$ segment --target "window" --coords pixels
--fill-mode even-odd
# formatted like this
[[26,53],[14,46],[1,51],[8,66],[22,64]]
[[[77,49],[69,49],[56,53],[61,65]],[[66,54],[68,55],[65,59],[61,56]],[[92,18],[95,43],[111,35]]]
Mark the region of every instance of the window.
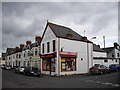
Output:
[[36,48],[35,50],[35,54],[36,56],[38,52]]
[[104,60],[104,62],[108,62],[108,60]]
[[115,61],[117,62],[117,58]]
[[25,54],[24,52],[24,56],[25,58]]
[[117,53],[117,57],[119,57],[119,53]]
[[28,50],[28,56],[30,56],[30,52]]
[[53,53],[55,51],[56,47],[55,48],[56,44],[55,40],[53,40],[53,41]]
[[114,57],[114,54],[112,52],[112,57]]
[[61,58],[61,71],[75,71],[76,69],[76,58]]
[[47,41],[47,53],[51,52],[50,51],[49,41],[48,43]]
[[42,44],[42,53],[44,53],[44,44]]
[[19,54],[19,60],[21,58],[21,54]]
[[83,58],[81,58],[81,61],[83,61]]
[[48,59],[43,59],[42,64],[42,70],[44,71],[48,71],[55,72],[55,58],[46,58]]

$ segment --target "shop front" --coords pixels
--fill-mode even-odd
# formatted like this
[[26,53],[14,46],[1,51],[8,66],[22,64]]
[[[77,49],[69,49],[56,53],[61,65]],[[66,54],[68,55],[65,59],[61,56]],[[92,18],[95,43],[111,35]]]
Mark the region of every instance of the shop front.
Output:
[[[75,52],[59,52],[59,55],[60,59],[58,60],[57,59],[56,55],[57,56],[56,52],[52,54],[41,55],[42,61],[42,70],[43,74],[53,75],[57,74],[57,72],[61,75],[66,74],[64,73],[69,73],[77,71],[76,70],[76,63],[77,53]],[[59,64],[57,69],[56,65],[57,67],[57,62],[59,61]],[[58,70],[58,67],[60,69]],[[59,71],[55,71],[57,70]]]
[[44,74],[54,75],[55,73],[55,67],[56,55],[54,53],[52,54],[41,55],[42,61],[42,71],[46,73]]
[[75,52],[60,52],[61,61],[60,59],[61,67],[61,75],[69,74],[73,74],[74,71],[75,73],[76,69],[76,63],[77,53]]

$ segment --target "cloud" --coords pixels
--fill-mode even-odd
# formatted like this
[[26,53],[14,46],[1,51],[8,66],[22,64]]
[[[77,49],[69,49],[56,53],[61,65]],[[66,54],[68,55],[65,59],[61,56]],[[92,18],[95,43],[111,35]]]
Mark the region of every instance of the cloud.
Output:
[[[46,21],[48,20],[55,23],[70,27],[72,29],[82,35],[84,35],[84,30],[86,31],[86,35],[87,35],[89,39],[93,36],[97,36],[97,38],[99,38],[103,36],[101,35],[105,35],[109,37],[115,37],[114,40],[116,40],[117,26],[117,18],[118,20],[117,11],[117,3],[113,2],[110,3],[110,2],[105,3],[105,2],[100,3],[96,2],[79,2],[81,3],[75,2],[71,2],[73,3],[67,2],[3,2],[2,7],[2,32],[3,42],[3,46],[4,50],[7,46],[13,47],[18,44],[18,47],[20,43],[25,43],[26,40],[29,39],[34,41],[34,37],[37,35],[39,35],[41,36],[43,31],[45,27]],[[99,43],[100,41],[100,39],[95,42],[95,43]],[[14,43],[10,44],[10,42],[11,41]]]

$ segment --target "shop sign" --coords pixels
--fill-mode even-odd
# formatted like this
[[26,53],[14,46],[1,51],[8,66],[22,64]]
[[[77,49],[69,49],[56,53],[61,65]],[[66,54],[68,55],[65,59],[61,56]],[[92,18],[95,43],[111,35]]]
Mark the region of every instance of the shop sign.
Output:
[[77,57],[77,52],[60,52],[60,56],[65,57]]

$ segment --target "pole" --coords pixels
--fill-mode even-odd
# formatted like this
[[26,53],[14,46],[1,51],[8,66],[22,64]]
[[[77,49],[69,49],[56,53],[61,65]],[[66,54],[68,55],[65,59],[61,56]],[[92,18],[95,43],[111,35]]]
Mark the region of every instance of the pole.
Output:
[[104,48],[105,50],[105,36],[103,36]]

